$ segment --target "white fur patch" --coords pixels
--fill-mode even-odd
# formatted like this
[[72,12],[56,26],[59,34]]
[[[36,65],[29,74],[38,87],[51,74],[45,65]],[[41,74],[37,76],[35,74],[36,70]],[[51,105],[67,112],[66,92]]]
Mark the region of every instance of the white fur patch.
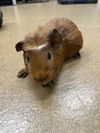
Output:
[[39,50],[45,47],[46,46],[48,45],[46,44],[41,44],[43,45],[33,47],[31,48],[25,48],[28,50]]

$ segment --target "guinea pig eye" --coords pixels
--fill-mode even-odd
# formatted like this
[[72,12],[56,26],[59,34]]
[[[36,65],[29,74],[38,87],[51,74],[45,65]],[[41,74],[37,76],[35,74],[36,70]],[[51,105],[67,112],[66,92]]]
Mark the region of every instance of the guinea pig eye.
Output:
[[30,57],[29,56],[26,58],[27,60],[28,63],[30,61]]
[[51,55],[48,51],[48,59],[51,60]]

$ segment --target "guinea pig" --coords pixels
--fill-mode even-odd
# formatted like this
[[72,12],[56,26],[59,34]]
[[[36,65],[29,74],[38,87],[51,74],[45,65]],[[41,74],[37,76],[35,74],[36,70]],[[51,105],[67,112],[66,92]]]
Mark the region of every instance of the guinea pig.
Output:
[[63,62],[67,60],[80,55],[79,51],[83,46],[83,38],[81,33],[78,28],[72,21],[65,18],[57,18],[53,19],[43,26],[38,27],[36,31],[26,36],[25,39],[17,43],[15,47],[18,52],[20,51],[24,51],[23,52],[25,67],[18,73],[18,77],[21,78],[25,78],[29,73],[29,75],[32,79],[37,81],[41,83],[44,86],[51,86],[54,84],[54,80],[57,75],[59,72],[62,66]]

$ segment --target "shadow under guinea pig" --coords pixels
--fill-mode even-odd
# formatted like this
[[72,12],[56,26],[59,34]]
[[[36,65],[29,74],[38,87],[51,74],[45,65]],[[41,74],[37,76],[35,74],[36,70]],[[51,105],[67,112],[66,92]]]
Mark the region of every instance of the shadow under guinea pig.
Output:
[[28,77],[28,84],[30,89],[34,91],[34,93],[35,97],[39,100],[43,100],[41,101],[46,100],[51,97],[54,93],[55,89],[55,85],[52,87],[46,87],[40,86],[42,85],[37,82],[32,80]]

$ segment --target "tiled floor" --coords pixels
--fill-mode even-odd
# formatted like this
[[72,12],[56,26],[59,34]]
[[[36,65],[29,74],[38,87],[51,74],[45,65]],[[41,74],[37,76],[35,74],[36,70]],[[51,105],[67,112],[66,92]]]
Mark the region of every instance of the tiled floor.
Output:
[[[3,7],[1,8],[4,13],[4,25],[2,29],[0,29],[0,133],[100,133],[100,8],[96,4],[78,5],[60,5],[55,2],[49,3],[21,5],[14,7]],[[74,21],[82,31],[84,40],[84,46],[81,52],[81,59],[65,63],[62,71],[59,76],[56,87],[53,89],[43,88],[37,84],[33,84],[28,77],[25,79],[19,79],[16,77],[17,73],[23,66],[23,62],[22,53],[17,53],[15,50],[15,44],[23,38],[27,34],[34,31],[38,27],[36,26],[44,24],[48,21],[56,17],[65,17],[70,19]]]

